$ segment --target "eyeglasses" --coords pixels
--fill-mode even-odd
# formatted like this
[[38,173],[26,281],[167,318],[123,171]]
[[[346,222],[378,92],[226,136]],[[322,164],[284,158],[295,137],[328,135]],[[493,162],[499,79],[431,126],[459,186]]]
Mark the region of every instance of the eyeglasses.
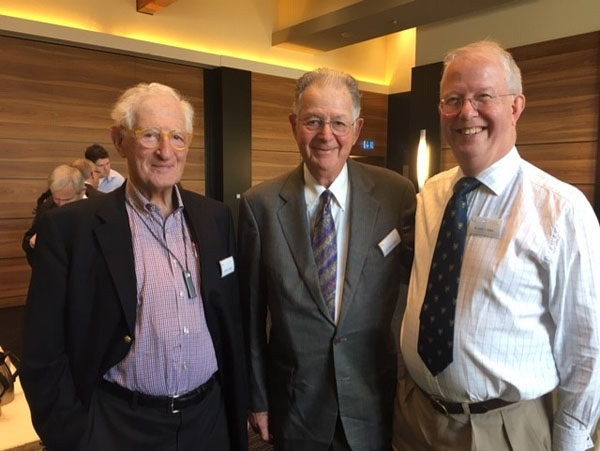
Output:
[[342,136],[347,135],[350,131],[352,127],[358,119],[357,119],[352,122],[348,122],[340,120],[336,120],[326,121],[324,119],[317,117],[309,117],[309,118],[301,120],[300,119],[300,123],[305,130],[313,132],[323,130],[325,124],[328,124],[333,134],[337,136]]
[[450,96],[441,100],[439,104],[440,112],[445,115],[453,115],[459,113],[463,108],[465,101],[470,101],[472,108],[478,111],[488,108],[495,104],[500,97],[511,96],[517,95],[512,93],[497,95],[493,95],[486,93],[481,93],[469,98],[458,96]]
[[171,147],[177,150],[183,150],[191,143],[191,137],[187,133],[175,130],[168,131],[157,128],[153,128],[141,129],[138,128],[131,130],[139,143],[144,147],[150,149],[154,149],[158,148],[163,138],[166,136]]

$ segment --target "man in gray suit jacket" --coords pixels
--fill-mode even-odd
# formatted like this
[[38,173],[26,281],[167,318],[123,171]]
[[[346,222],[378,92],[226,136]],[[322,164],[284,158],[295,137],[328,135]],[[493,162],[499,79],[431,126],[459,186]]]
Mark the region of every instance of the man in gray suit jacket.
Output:
[[396,341],[390,327],[399,294],[400,283],[407,281],[412,254],[415,193],[411,182],[392,171],[347,160],[364,122],[360,116],[360,95],[354,77],[324,68],[303,75],[297,82],[294,110],[289,119],[304,163],[289,173],[248,190],[241,200],[239,227],[240,273],[250,351],[251,426],[266,440],[273,440],[276,450],[370,450],[389,450],[391,446],[392,409],[396,376]]

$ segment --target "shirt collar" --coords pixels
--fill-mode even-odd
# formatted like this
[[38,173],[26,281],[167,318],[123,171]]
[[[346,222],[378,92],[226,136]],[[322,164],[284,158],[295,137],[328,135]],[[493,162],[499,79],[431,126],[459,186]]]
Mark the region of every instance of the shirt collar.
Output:
[[347,163],[345,163],[341,171],[331,185],[327,188],[319,184],[310,172],[305,163],[303,166],[305,189],[304,189],[306,204],[309,209],[317,202],[321,194],[327,189],[332,192],[335,201],[342,211],[346,211],[347,205],[348,181],[348,174]]
[[[126,198],[134,208],[141,212],[160,212],[159,207],[149,201],[134,185],[129,179],[126,183]],[[176,206],[174,209],[173,214],[183,210],[183,203],[178,186],[175,184],[173,192],[173,201]]]
[[[496,162],[478,174],[475,178],[478,180],[492,192],[496,195],[500,195],[508,186],[512,184],[514,179],[518,173],[517,169],[520,164],[521,158],[515,146],[510,150],[506,155]],[[452,184],[454,184],[461,178],[465,176],[460,167]]]

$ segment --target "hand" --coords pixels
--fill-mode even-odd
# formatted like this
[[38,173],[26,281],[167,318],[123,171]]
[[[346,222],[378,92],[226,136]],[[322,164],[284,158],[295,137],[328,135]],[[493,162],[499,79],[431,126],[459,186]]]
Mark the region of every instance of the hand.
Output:
[[32,249],[35,248],[36,242],[36,235],[38,234],[34,234],[29,240],[29,244]]
[[259,434],[262,440],[271,443],[272,437],[269,432],[269,425],[268,412],[249,412],[249,419],[250,425],[255,433]]

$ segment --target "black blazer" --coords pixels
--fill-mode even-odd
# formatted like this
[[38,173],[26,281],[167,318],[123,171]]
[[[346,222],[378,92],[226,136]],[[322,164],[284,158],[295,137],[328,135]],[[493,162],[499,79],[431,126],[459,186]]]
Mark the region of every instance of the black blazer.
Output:
[[[112,193],[52,210],[41,218],[31,281],[27,301],[21,377],[22,385],[31,410],[34,427],[49,449],[71,450],[75,448],[85,432],[87,413],[92,394],[106,371],[124,358],[129,351],[135,331],[137,295],[134,257],[128,218],[125,206],[125,184]],[[207,323],[215,348],[225,400],[232,450],[245,450],[247,446],[246,418],[247,406],[247,384],[240,312],[237,272],[221,278],[219,261],[236,254],[232,219],[229,209],[221,203],[188,191],[181,190],[186,219],[200,249],[201,289]]]
[[33,257],[35,249],[30,246],[30,240],[33,236],[37,234],[38,230],[39,222],[41,217],[45,212],[58,207],[50,196],[44,200],[38,204],[34,211],[35,215],[31,226],[25,233],[22,240],[22,248],[26,255],[27,260],[30,266],[34,265],[33,264]]

